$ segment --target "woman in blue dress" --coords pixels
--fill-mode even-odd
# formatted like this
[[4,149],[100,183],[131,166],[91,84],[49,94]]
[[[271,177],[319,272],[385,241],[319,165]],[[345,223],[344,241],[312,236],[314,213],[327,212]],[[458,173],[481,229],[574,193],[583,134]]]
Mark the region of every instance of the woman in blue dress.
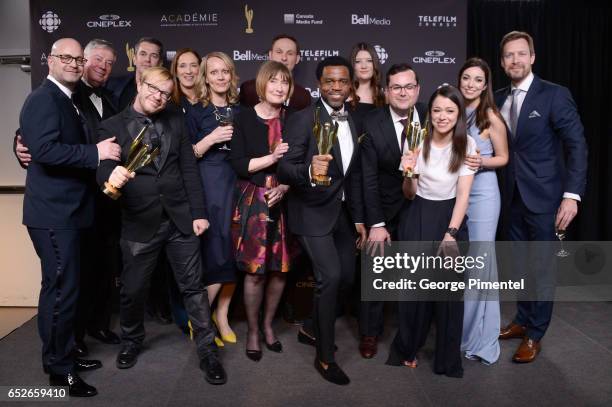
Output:
[[211,52],[203,58],[196,87],[199,103],[192,106],[187,115],[187,123],[191,135],[194,153],[198,161],[204,192],[210,227],[203,237],[202,244],[204,268],[203,276],[211,305],[218,295],[217,306],[213,316],[223,342],[216,341],[221,346],[225,342],[236,343],[236,336],[228,323],[228,312],[236,281],[236,271],[232,241],[231,228],[234,190],[236,181],[236,175],[229,161],[230,144],[233,132],[232,118],[237,112],[238,94],[237,87],[238,79],[232,59],[223,52]]
[[[493,100],[490,68],[486,62],[479,58],[471,58],[466,61],[459,73],[458,80],[460,90],[465,100],[468,134],[476,141],[478,154],[467,156],[466,163],[471,168],[477,170],[469,197],[468,218],[467,224],[471,241],[482,242],[494,242],[500,210],[500,194],[495,169],[506,165],[508,161],[508,150],[506,130],[503,120]],[[464,302],[464,319],[461,349],[466,358],[480,361],[485,364],[491,364],[497,361],[500,353],[498,338],[500,326],[500,309],[498,300],[493,294],[477,296],[478,300],[468,299]],[[497,266],[492,243],[487,248],[490,252],[484,270],[479,270],[477,277],[485,281],[497,281]]]

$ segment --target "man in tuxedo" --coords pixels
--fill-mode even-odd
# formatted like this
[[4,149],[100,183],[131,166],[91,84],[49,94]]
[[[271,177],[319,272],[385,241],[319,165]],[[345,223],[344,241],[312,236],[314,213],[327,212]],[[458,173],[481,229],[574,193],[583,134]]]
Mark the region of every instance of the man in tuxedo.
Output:
[[[339,292],[347,293],[354,279],[356,247],[365,240],[366,234],[364,224],[358,134],[345,106],[352,85],[353,71],[351,64],[343,57],[330,57],[320,62],[316,70],[322,97],[312,106],[294,114],[289,118],[285,131],[285,139],[289,145],[289,150],[278,164],[278,181],[291,186],[288,199],[289,229],[296,235],[311,260],[316,283],[313,305],[312,336],[301,330],[297,339],[316,345],[317,351],[314,363],[315,367],[326,380],[336,384],[347,384],[351,381],[334,360],[334,329]],[[320,155],[312,132],[315,109],[319,109],[321,123],[338,123],[337,139],[330,154]],[[331,177],[331,184],[327,186],[316,185],[314,177],[325,174]]]
[[[364,121],[364,137],[361,144],[361,153],[366,224],[370,228],[367,246],[370,251],[381,250],[385,242],[396,240],[396,234],[400,213],[407,202],[402,192],[403,176],[399,168],[404,145],[406,141],[405,128],[408,122],[418,122],[424,125],[426,116],[426,105],[417,102],[420,90],[418,77],[414,69],[408,63],[399,63],[390,67],[386,74],[386,85],[385,92],[389,105],[373,110]],[[383,315],[384,301],[362,301],[359,318],[361,338],[359,348],[362,358],[372,358],[377,352],[377,340],[383,331]],[[408,117],[413,107],[412,117]]]
[[[97,186],[94,173],[92,175],[92,183],[95,189],[95,208],[94,227],[88,230],[83,243],[86,247],[84,253],[87,262],[81,273],[81,292],[77,308],[77,318],[75,322],[75,351],[81,355],[86,355],[88,350],[84,340],[85,333],[106,344],[120,344],[119,337],[109,329],[112,310],[113,289],[116,278],[120,273],[121,264],[119,243],[120,215],[118,204],[105,196]],[[116,59],[116,53],[111,43],[101,39],[93,39],[85,46],[84,53],[86,60],[83,76],[76,89],[75,104],[80,110],[86,122],[88,143],[96,144],[97,140],[97,131],[101,121],[110,118],[117,113],[110,93],[104,86],[110,75]]]
[[[82,263],[80,279],[80,291],[75,320],[75,352],[78,357],[88,356],[88,349],[84,341],[85,330],[93,337],[107,344],[118,344],[121,340],[109,329],[112,309],[111,301],[115,277],[119,275],[120,261],[120,252],[118,241],[120,214],[116,202],[109,200],[101,193],[95,181],[95,174],[92,170],[91,177],[92,188],[95,192],[94,227],[81,231],[81,247]],[[85,136],[87,144],[96,144],[97,138],[96,134],[100,122],[116,114],[110,92],[103,87],[110,75],[117,55],[110,42],[100,39],[94,39],[87,44],[84,50],[85,63],[81,80],[75,86],[73,100],[86,124]],[[15,152],[21,166],[26,168],[31,159],[27,146],[21,141],[21,135],[15,138]]]
[[[286,34],[280,34],[273,38],[269,53],[269,59],[283,64],[292,72],[295,67],[300,61],[300,50],[298,42],[295,38]],[[288,107],[298,110],[301,110],[311,105],[311,96],[309,92],[301,86],[294,83],[294,90],[291,97],[288,102]],[[254,106],[260,101],[256,91],[255,80],[254,78],[243,83],[240,88],[240,104],[244,106]]]
[[[555,229],[565,230],[578,212],[578,203],[585,191],[587,166],[587,149],[583,128],[574,102],[568,88],[541,79],[532,73],[532,66],[535,60],[533,41],[529,33],[513,31],[505,35],[501,42],[501,65],[511,81],[511,85],[496,92],[495,99],[509,129],[510,160],[504,175],[505,184],[502,190],[509,217],[509,241],[555,241]],[[517,315],[510,324],[500,330],[500,339],[522,338],[521,344],[513,356],[513,362],[526,363],[534,361],[541,349],[541,341],[551,320],[553,303],[550,295],[545,298],[538,298],[534,301],[517,301]],[[544,255],[535,254],[530,265],[522,264],[536,277],[536,284],[542,285],[547,276],[554,274],[554,255],[548,251]]]
[[75,359],[73,351],[74,339],[74,320],[79,291],[81,239],[82,231],[92,226],[94,215],[94,210],[91,174],[98,166],[100,160],[119,160],[120,148],[111,138],[96,144],[87,143],[86,133],[83,115],[71,100],[75,89],[82,75],[85,62],[80,44],[75,39],[63,38],[54,43],[47,59],[49,74],[44,82],[27,97],[20,115],[20,126],[25,144],[29,147],[31,158],[27,171],[23,213],[23,222],[27,228],[42,267],[42,282],[38,308],[38,329],[43,343],[42,358],[44,371],[50,374],[50,385],[69,387],[69,394],[73,396],[94,396],[98,391],[78,377],[77,370],[89,370],[101,367],[101,362]]
[[137,92],[137,84],[140,81],[142,73],[147,69],[151,67],[161,66],[163,62],[163,44],[158,39],[151,37],[142,37],[135,43],[134,50],[133,63],[135,67],[135,72],[123,76],[110,78],[106,86],[113,94],[114,102],[120,112],[133,102]]
[[226,382],[226,374],[217,357],[206,290],[202,281],[202,263],[199,237],[209,227],[199,173],[182,114],[166,107],[173,88],[171,73],[163,67],[153,67],[143,72],[137,85],[138,90],[134,103],[117,115],[101,124],[99,135],[101,140],[115,135],[122,148],[122,162],[126,163],[133,138],[147,125],[143,141],[150,149],[158,148],[160,153],[151,163],[133,172],[112,161],[102,161],[96,176],[101,186],[107,181],[122,191],[120,202],[122,213],[121,247],[124,261],[121,291],[120,320],[123,345],[116,362],[118,368],[125,369],[135,365],[145,337],[144,322],[144,307],[150,281],[161,251],[165,253],[173,271],[194,332],[201,368],[210,384],[222,384]]

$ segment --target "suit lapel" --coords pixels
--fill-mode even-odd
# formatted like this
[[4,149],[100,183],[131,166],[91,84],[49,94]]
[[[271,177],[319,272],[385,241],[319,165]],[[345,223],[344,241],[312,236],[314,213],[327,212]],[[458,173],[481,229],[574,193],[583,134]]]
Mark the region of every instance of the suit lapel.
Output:
[[379,123],[380,128],[384,138],[386,144],[393,157],[400,157],[401,155],[400,147],[397,140],[397,136],[394,124],[388,106],[385,106],[383,115]]

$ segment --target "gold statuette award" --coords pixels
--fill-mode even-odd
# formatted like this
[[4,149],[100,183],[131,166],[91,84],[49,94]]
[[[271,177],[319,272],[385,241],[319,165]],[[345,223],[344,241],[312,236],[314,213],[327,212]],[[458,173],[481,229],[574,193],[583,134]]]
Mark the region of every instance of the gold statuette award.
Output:
[[[320,123],[320,107],[317,107],[315,111],[315,117],[312,130],[314,137],[315,135],[319,155],[329,155],[337,137],[338,127],[338,123],[331,124],[330,122]],[[325,186],[329,186],[331,183],[331,178],[326,174],[313,174],[313,181],[316,185]]]
[[[133,172],[151,163],[153,159],[155,159],[159,153],[159,146],[151,150],[151,147],[143,142],[144,134],[149,126],[148,122],[141,130],[131,144],[127,162],[128,162],[126,168],[129,172]],[[103,192],[114,200],[117,200],[121,195],[119,188],[114,186],[108,180],[104,184]]]

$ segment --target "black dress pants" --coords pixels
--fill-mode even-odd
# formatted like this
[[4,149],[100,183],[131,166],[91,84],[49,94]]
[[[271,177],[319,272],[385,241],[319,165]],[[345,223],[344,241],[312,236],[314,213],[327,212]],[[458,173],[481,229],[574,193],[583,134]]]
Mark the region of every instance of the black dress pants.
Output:
[[66,374],[72,372],[74,361],[72,351],[74,343],[74,322],[79,291],[80,257],[80,231],[73,229],[41,229],[28,227],[28,231],[35,250],[41,261],[42,277],[38,308],[38,328],[40,337],[42,341],[42,362],[49,372],[55,374]]
[[353,282],[355,270],[356,237],[355,226],[351,223],[349,214],[344,204],[335,225],[330,234],[322,236],[299,236],[300,241],[311,260],[316,284],[313,301],[312,322],[313,333],[317,341],[317,358],[324,363],[334,363],[335,323],[337,312],[338,296],[349,292]]
[[122,239],[121,244],[124,262],[124,267],[121,279],[122,285],[121,289],[120,320],[123,343],[130,342],[140,345],[143,341],[145,336],[144,321],[145,301],[149,290],[151,276],[156,266],[160,251],[164,250],[172,269],[189,318],[192,324],[199,358],[201,359],[216,351],[216,346],[213,341],[215,335],[211,325],[207,292],[202,281],[202,263],[200,247],[200,238],[194,235],[183,235],[170,220],[165,220],[161,225],[154,237],[146,243],[130,241]]

